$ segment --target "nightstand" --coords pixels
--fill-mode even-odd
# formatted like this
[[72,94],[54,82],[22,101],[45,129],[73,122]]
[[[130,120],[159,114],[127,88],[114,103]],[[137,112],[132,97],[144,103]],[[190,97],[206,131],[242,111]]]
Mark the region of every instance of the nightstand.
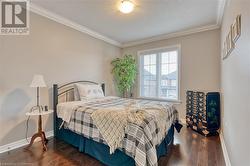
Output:
[[43,111],[39,112],[39,110],[37,110],[32,112],[28,112],[27,111],[26,116],[38,116],[38,132],[33,135],[31,139],[30,143],[27,147],[27,148],[31,147],[34,141],[38,136],[39,138],[40,136],[41,140],[43,146],[43,150],[45,151],[47,150],[47,146],[46,145],[48,141],[48,140],[45,135],[44,131],[42,129],[42,116],[47,115],[53,113],[53,110]]

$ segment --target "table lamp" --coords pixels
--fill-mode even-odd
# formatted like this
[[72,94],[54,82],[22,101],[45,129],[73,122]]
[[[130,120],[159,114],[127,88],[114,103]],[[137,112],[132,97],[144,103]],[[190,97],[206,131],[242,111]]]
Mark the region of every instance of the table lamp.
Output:
[[31,108],[31,112],[35,110],[39,110],[39,112],[43,109],[42,106],[41,107],[39,102],[40,96],[40,89],[38,88],[45,87],[46,87],[46,84],[44,80],[43,75],[34,75],[33,79],[30,85],[30,87],[35,88],[36,88],[37,94],[37,105]]

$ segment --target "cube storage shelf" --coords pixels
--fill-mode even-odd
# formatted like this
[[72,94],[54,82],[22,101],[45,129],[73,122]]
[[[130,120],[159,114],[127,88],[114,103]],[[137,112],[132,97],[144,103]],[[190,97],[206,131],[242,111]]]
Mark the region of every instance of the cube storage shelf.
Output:
[[220,127],[220,96],[219,92],[207,92],[191,91],[187,91],[186,94],[186,119],[187,127],[189,127],[196,131],[205,136],[218,135],[218,130]]

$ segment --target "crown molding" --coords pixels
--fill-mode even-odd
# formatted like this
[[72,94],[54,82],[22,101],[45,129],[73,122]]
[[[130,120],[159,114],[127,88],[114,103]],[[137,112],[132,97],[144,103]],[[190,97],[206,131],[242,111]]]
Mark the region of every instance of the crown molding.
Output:
[[69,20],[61,16],[47,10],[39,6],[34,4],[35,3],[30,3],[30,10],[35,13],[39,15],[43,16],[50,19],[54,21],[62,24],[67,26],[84,33],[89,35],[97,39],[103,40],[104,41],[108,43],[116,46],[121,47],[121,43],[103,35],[90,29],[86,27]]
[[130,42],[124,43],[122,44],[122,48],[130,47],[133,46],[137,45],[144,44],[157,41],[164,40],[168,39],[173,38],[184,36],[192,34],[206,31],[213,30],[220,28],[220,26],[216,24],[215,25],[203,26],[204,27],[194,28],[189,30],[181,31],[173,33],[162,35],[157,36],[141,40]]

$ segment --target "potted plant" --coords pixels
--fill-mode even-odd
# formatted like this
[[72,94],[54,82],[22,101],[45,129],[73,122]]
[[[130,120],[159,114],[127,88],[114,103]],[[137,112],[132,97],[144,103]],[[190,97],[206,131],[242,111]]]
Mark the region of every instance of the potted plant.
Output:
[[130,97],[131,95],[131,90],[134,84],[136,78],[137,70],[135,58],[131,55],[126,55],[121,58],[118,58],[114,59],[111,63],[113,67],[112,72],[114,75],[115,80],[117,84],[117,88],[118,88],[120,94],[124,97]]

